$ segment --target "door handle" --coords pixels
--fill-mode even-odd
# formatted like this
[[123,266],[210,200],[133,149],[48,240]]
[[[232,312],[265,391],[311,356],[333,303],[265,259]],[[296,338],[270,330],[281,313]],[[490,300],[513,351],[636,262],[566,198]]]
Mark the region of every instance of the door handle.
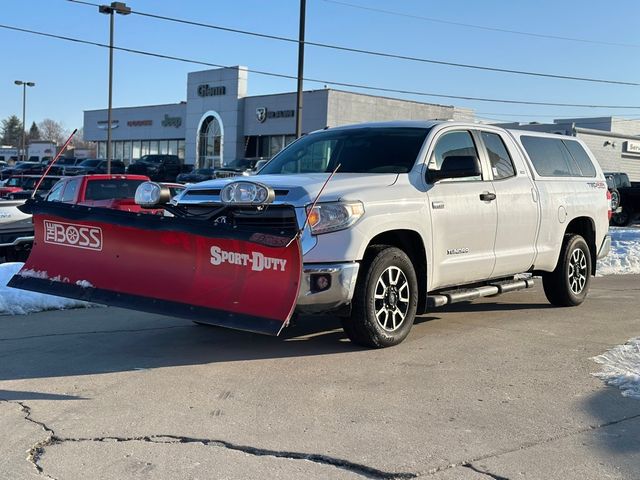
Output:
[[496,199],[496,194],[494,193],[486,192],[482,192],[484,193],[480,194],[480,200],[485,201],[492,201]]

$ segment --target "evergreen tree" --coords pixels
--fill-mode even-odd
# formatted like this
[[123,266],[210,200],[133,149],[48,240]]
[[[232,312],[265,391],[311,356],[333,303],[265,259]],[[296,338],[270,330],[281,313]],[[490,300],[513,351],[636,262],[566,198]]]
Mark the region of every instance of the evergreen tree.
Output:
[[34,122],[33,122],[30,128],[28,137],[29,141],[29,142],[42,139],[41,138],[40,131],[36,123]]
[[23,131],[22,123],[16,115],[11,115],[6,119],[2,120],[0,130],[2,145],[6,145],[15,147],[19,147],[21,146]]

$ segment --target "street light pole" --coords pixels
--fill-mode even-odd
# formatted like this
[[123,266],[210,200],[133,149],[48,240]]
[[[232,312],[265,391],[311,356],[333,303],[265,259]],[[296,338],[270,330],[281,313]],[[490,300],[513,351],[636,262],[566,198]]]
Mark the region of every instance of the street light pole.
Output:
[[300,0],[299,38],[298,45],[298,64],[297,87],[296,116],[296,131],[295,133],[297,139],[302,135],[302,120],[303,98],[303,83],[304,61],[305,24],[306,10],[306,0]]
[[[30,82],[15,80],[14,83],[15,84],[23,87],[23,99],[22,122],[21,148],[22,154],[22,160],[25,160],[26,156],[26,128],[25,124],[26,118],[26,86],[32,87],[36,86],[34,82]],[[20,155],[17,156],[20,158]]]
[[113,74],[113,55],[114,33],[114,12],[123,15],[127,15],[131,13],[131,9],[122,2],[113,2],[109,5],[103,5],[99,6],[99,12],[110,16],[110,31],[109,54],[108,104],[107,135],[107,143],[106,147],[107,161],[107,174],[111,174],[112,146],[112,96]]

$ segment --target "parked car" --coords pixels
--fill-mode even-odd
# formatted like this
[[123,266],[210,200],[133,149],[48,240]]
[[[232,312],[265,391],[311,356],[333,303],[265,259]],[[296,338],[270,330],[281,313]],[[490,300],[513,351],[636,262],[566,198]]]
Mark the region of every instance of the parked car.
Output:
[[631,182],[627,174],[622,172],[605,172],[605,177],[607,180],[607,185],[611,194],[611,199],[613,215],[610,224],[617,226],[625,226],[630,224],[640,212],[640,182]]
[[127,167],[127,173],[132,174],[146,175],[154,181],[165,182],[175,182],[178,175],[182,173],[182,163],[177,155],[159,154],[151,154],[142,157]]
[[197,183],[202,181],[209,180],[214,178],[214,168],[200,168],[192,171],[193,172],[179,174],[176,179],[176,182],[183,183]]
[[[8,179],[4,186],[0,187],[0,199],[5,198],[13,199],[20,198],[30,198],[21,193],[27,191],[32,192],[42,175],[21,175],[19,176],[14,176]],[[43,179],[39,188],[39,192],[46,192],[58,181],[63,177],[57,176],[51,176],[49,175]]]
[[252,174],[258,159],[237,159],[221,167],[215,167],[214,178],[225,178]]
[[0,263],[7,261],[25,261],[33,244],[34,234],[34,227],[31,219],[31,215],[21,212],[18,207],[24,204],[24,200],[0,200]]
[[[29,176],[23,181],[21,190],[10,193],[5,197],[11,200],[28,199],[32,197],[36,186],[41,178],[40,176]],[[35,195],[38,198],[44,198],[56,183],[64,177],[47,175],[41,182]]]
[[0,170],[0,181],[14,175],[40,174],[45,170],[45,165],[35,162],[20,162],[15,165],[10,167]]
[[[85,159],[77,165],[73,166],[64,167],[64,174],[69,176],[78,175],[103,174],[107,174],[107,160],[101,159]],[[119,160],[111,160],[111,174],[125,174],[125,166],[123,162]]]

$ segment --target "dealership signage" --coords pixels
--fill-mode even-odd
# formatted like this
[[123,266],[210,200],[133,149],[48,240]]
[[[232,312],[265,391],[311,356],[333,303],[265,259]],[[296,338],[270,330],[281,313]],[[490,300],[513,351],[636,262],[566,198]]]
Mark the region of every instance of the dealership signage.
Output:
[[265,107],[258,107],[256,110],[256,118],[260,123],[264,123],[267,119],[280,118],[293,118],[295,115],[295,110],[278,110],[270,111]]
[[207,84],[203,84],[198,86],[197,92],[198,96],[202,97],[215,96],[222,96],[226,94],[226,86],[211,86]]
[[625,152],[640,155],[640,142],[626,141],[625,144]]
[[150,120],[129,120],[131,121],[127,121],[127,126],[132,127],[152,126],[154,121]]
[[[99,129],[108,129],[108,123],[107,119],[102,121],[97,121],[97,125]],[[119,120],[112,120],[111,124],[111,128],[113,129],[118,127],[119,125]]]
[[172,127],[179,128],[182,124],[182,118],[180,117],[171,117],[167,114],[165,114],[161,124],[164,127]]

